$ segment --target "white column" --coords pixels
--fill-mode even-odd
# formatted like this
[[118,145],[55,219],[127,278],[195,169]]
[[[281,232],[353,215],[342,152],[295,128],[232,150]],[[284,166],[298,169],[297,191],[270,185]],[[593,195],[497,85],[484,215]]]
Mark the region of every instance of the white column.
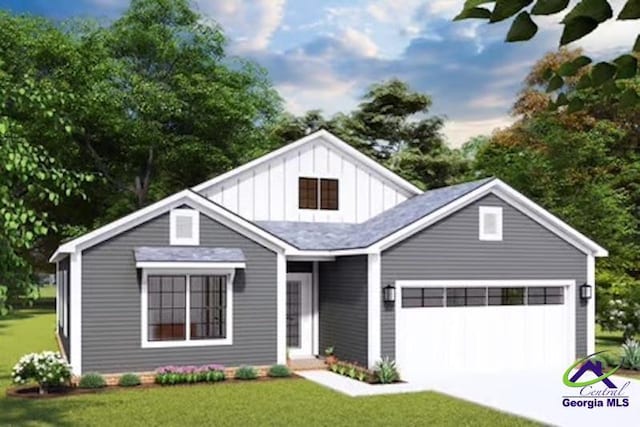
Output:
[[319,342],[319,262],[314,260],[312,270],[312,302],[313,300],[312,307],[313,341],[313,355],[320,355]]
[[286,345],[286,278],[287,274],[286,267],[286,258],[284,253],[278,253],[277,256],[277,363],[282,364],[286,364],[286,354],[287,350]]
[[380,258],[380,253],[368,254],[368,364],[371,369],[381,357],[381,294],[382,290],[381,283],[381,275]]
[[592,286],[592,298],[588,300],[587,307],[587,353],[591,354],[595,353],[595,325],[596,327],[595,318],[596,295],[595,282],[595,257],[592,255],[587,255],[587,284]]
[[69,356],[73,374],[78,375],[82,375],[82,279],[82,256],[80,252],[70,254],[69,281],[70,286],[69,291],[69,301],[64,300],[66,304],[70,304],[70,319]]

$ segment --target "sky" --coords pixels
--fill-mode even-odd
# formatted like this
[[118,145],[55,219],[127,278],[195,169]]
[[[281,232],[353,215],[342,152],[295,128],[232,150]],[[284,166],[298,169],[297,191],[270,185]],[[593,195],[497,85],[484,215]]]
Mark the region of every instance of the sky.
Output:
[[[535,20],[541,28],[532,41],[524,43],[503,43],[509,22],[489,25],[482,21],[451,22],[464,0],[193,0],[194,7],[203,15],[220,23],[229,39],[229,53],[250,58],[266,68],[274,85],[284,99],[286,108],[296,115],[311,109],[321,109],[328,115],[353,109],[364,92],[371,84],[395,77],[408,82],[413,89],[429,94],[433,100],[432,113],[446,117],[444,133],[450,145],[459,146],[473,136],[491,133],[494,129],[506,126],[514,120],[509,111],[531,65],[545,53],[556,49],[560,35],[562,14]],[[0,0],[0,8],[19,13],[31,13],[59,20],[75,17],[92,17],[108,21],[118,17],[127,7],[129,0]],[[609,58],[619,52],[629,51],[638,33],[638,22],[610,22],[601,25],[594,33],[573,44],[596,58]],[[624,0],[611,0],[615,13],[621,9]]]

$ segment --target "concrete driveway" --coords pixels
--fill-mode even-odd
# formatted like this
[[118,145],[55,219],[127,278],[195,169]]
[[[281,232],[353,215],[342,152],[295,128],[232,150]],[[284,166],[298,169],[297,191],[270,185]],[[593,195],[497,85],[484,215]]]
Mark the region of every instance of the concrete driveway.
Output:
[[[604,407],[563,407],[563,396],[579,396],[581,388],[569,388],[562,383],[562,372],[536,372],[523,374],[498,374],[450,375],[437,377],[413,378],[410,382],[415,386],[419,384],[425,390],[429,389],[500,410],[552,425],[565,426],[603,426],[610,425],[629,426],[640,425],[640,381],[615,376],[611,379],[619,389],[629,383],[623,390],[625,395],[629,397],[629,407],[607,407],[607,399],[584,396],[578,397],[572,400],[588,403],[601,400]],[[589,390],[604,389],[602,382]],[[583,376],[582,381],[590,379]],[[617,400],[622,404],[622,398]]]

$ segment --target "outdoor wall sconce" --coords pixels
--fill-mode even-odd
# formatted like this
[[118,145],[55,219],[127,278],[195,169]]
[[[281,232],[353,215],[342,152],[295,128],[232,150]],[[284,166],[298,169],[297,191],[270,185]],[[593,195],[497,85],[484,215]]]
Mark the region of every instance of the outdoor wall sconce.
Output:
[[383,299],[385,303],[390,303],[395,302],[396,296],[396,290],[394,286],[390,284],[383,288]]
[[586,300],[588,300],[592,298],[592,286],[586,283],[584,283],[584,284],[580,286],[580,295],[581,299]]

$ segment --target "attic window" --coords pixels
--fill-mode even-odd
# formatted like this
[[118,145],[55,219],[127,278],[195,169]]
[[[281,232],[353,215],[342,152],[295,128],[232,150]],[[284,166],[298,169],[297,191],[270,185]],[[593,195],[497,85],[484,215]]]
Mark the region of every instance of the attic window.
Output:
[[335,210],[339,210],[339,181],[336,179],[299,177],[299,209],[310,209]]
[[199,245],[199,212],[192,209],[175,209],[171,211],[170,218],[170,245]]
[[479,209],[479,239],[485,241],[501,241],[503,232],[502,209],[501,207],[493,207],[481,206]]

